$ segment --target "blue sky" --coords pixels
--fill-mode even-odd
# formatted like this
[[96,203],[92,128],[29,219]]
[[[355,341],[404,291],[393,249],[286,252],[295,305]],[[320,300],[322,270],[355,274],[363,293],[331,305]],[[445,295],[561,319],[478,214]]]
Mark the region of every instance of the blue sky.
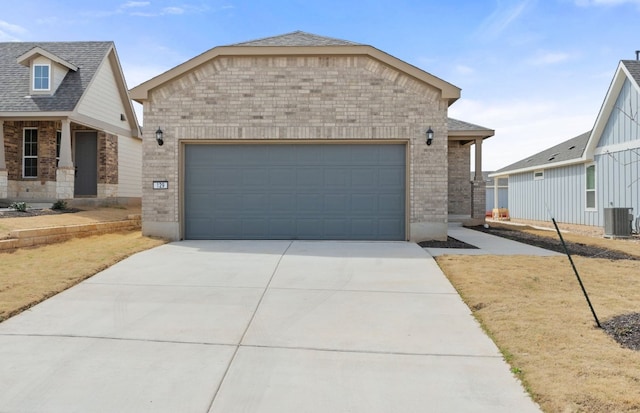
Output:
[[128,85],[133,87],[213,47],[291,32],[297,30],[371,45],[460,87],[463,97],[450,107],[450,116],[495,129],[497,135],[484,142],[483,170],[495,170],[591,129],[620,59],[635,59],[634,51],[640,49],[640,0],[471,0],[467,1],[393,0],[360,1],[260,0],[187,0],[111,1],[89,2],[85,0],[0,0],[0,41],[45,41],[114,40]]

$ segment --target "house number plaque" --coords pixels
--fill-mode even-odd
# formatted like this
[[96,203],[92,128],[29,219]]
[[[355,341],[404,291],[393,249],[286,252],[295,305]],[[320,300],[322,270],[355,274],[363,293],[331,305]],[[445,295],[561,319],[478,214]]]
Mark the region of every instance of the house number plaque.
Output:
[[155,190],[159,190],[168,189],[168,181],[153,181],[153,189]]

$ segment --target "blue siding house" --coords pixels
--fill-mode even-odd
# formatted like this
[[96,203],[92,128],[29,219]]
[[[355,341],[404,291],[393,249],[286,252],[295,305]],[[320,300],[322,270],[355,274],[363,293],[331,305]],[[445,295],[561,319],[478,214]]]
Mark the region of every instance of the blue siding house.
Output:
[[640,217],[640,60],[623,60],[619,64],[592,130],[496,171],[489,176],[495,179],[508,177],[508,205],[511,218],[527,220],[550,221],[552,215],[558,222],[600,227],[605,226],[605,208],[631,208],[633,216]]

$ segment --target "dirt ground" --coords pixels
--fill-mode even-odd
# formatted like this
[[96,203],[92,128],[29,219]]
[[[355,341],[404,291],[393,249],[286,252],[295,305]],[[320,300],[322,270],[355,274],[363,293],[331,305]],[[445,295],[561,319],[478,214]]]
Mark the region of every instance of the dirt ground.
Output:
[[[436,258],[438,263],[484,328],[500,348],[512,369],[545,412],[640,412],[640,352],[623,346],[603,329],[598,329],[567,257],[491,256],[468,256],[447,255]],[[636,240],[611,240],[572,233],[563,233],[574,261],[600,322],[604,325],[621,315],[632,315],[640,312],[640,267],[637,260],[640,255],[640,243]],[[552,249],[557,247],[557,233],[525,227],[509,227],[498,229],[492,224],[493,233],[497,235],[508,233],[512,238],[529,243],[541,243]],[[614,323],[623,335],[638,331],[637,317],[630,317],[637,323],[629,327],[622,322]],[[578,246],[582,256],[574,253]]]

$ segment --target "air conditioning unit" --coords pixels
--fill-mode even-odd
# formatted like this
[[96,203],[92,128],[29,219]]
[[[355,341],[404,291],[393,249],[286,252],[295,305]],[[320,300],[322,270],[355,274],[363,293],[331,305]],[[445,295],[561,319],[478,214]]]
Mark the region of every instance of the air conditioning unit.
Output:
[[629,237],[631,234],[633,218],[632,208],[627,207],[625,208],[621,207],[619,208],[604,208],[605,237]]

